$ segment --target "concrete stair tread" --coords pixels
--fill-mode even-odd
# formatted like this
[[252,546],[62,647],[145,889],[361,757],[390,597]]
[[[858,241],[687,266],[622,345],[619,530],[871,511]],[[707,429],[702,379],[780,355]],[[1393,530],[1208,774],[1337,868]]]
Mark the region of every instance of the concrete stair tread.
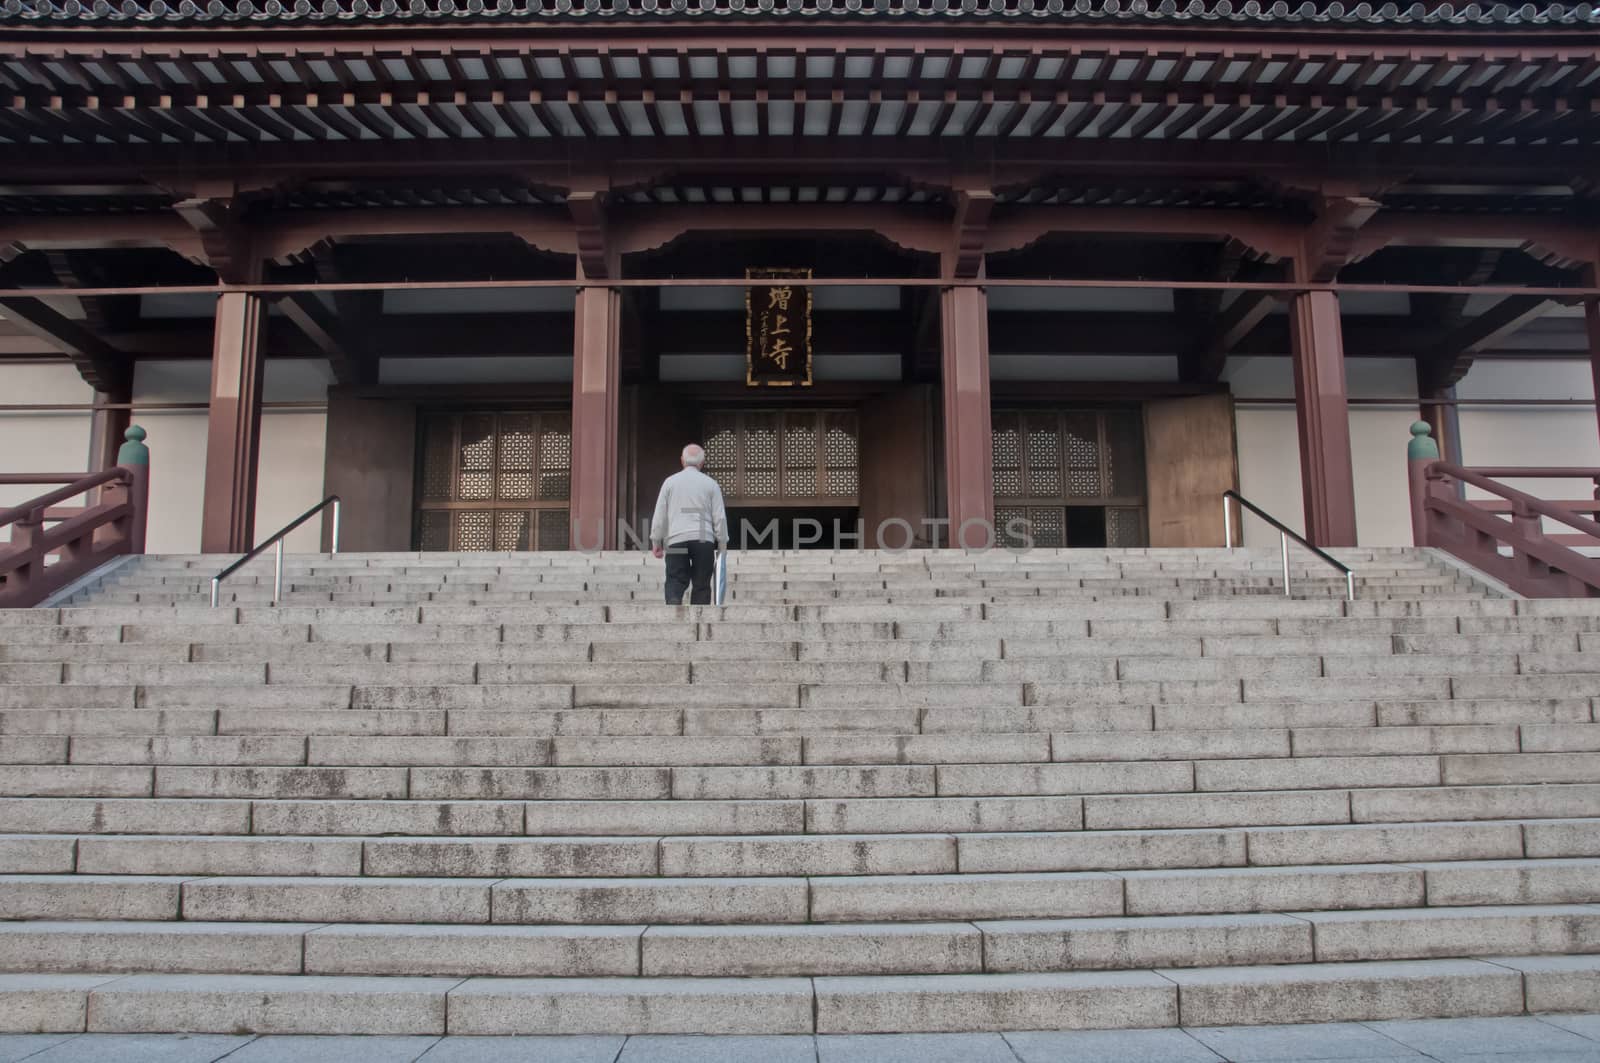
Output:
[[440,976],[611,976],[758,977],[862,974],[1015,973],[1356,961],[1360,959],[1468,958],[1483,955],[1591,955],[1600,950],[1600,905],[1528,905],[1369,911],[1077,918],[934,923],[551,926],[419,924],[82,921],[23,921],[0,924],[0,972],[39,970],[41,956],[50,956],[48,974],[96,972],[378,974],[395,969]]
[[0,875],[0,917],[7,919],[176,919],[226,921],[520,923],[771,923],[1037,919],[1082,916],[1141,916],[1598,903],[1600,861],[1591,857],[1340,865],[1165,867],[1139,870],[1003,873],[943,870],[932,860],[921,873],[899,873],[893,867],[852,875],[847,860],[819,875],[769,864],[729,866],[719,874],[699,868],[634,877],[613,870],[608,877],[583,877],[594,868],[464,870],[435,875],[374,872],[358,875],[50,874]]
[[1514,1013],[1590,1001],[1600,986],[1600,666],[1600,603],[1510,601],[1415,550],[1340,549],[1359,570],[1358,600],[1344,603],[1342,581],[1301,556],[1292,562],[1299,598],[1285,601],[1274,551],[1194,549],[735,555],[727,607],[662,607],[660,566],[640,554],[316,555],[288,559],[285,601],[271,606],[267,561],[239,572],[221,609],[207,608],[208,578],[232,557],[141,557],[60,608],[0,614],[0,962],[0,1027],[466,1033],[933,1031]]
[[0,975],[0,998],[8,1027],[29,1031],[302,1033],[459,1035],[623,1033],[854,1033],[911,1031],[1063,1029],[1372,1020],[1414,1016],[1420,1007],[1440,1016],[1509,1015],[1538,1010],[1594,971],[1593,957],[1565,969],[1544,967],[1533,957],[1520,969],[1481,960],[1436,960],[1117,972],[742,979],[631,979],[381,978],[302,975]]

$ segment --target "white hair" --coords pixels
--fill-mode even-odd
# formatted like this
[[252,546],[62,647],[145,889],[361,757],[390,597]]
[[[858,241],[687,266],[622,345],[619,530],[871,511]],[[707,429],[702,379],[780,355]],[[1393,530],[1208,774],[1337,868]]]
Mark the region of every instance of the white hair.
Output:
[[681,461],[684,466],[698,468],[702,467],[706,459],[706,453],[700,445],[692,443],[683,448],[681,455]]

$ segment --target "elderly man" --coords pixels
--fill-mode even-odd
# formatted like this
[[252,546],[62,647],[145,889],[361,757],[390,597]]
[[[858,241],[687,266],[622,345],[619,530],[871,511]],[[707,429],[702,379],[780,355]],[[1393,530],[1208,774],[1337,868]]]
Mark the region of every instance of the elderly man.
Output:
[[692,583],[691,604],[709,604],[717,552],[726,550],[728,538],[725,507],[719,484],[701,471],[706,458],[704,448],[690,443],[681,453],[682,470],[666,479],[659,493],[651,528],[652,553],[657,558],[666,557],[666,603],[680,605],[684,592]]

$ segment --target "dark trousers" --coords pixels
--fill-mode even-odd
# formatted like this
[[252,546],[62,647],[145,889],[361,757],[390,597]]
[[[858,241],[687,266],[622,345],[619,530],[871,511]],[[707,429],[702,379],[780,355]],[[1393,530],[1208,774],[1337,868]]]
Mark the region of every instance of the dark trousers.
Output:
[[714,575],[716,552],[714,543],[707,541],[692,541],[667,546],[665,554],[666,575],[665,596],[667,604],[681,605],[684,591],[692,585],[690,604],[711,604],[711,583]]

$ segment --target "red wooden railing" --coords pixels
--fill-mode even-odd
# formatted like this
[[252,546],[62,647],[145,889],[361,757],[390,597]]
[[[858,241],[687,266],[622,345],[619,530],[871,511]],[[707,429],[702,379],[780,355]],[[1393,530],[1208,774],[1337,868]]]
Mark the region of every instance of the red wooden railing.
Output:
[[[34,606],[115,556],[144,553],[148,503],[148,451],[142,441],[146,433],[136,426],[127,430],[117,466],[95,474],[0,473],[0,485],[39,485],[60,484],[64,485],[16,506],[0,510],[0,529],[10,527],[10,542],[0,542],[0,608],[22,608]],[[62,507],[58,504],[92,492],[96,493],[81,507]]]
[[[1600,484],[1600,469],[1547,467],[1464,467],[1437,460],[1437,448],[1427,436],[1425,423],[1417,422],[1410,454],[1410,476],[1413,529],[1416,545],[1443,549],[1527,597],[1600,597],[1600,559],[1583,555],[1573,546],[1600,548],[1600,523],[1582,514],[1596,512],[1594,500],[1567,502],[1542,499],[1499,482],[1497,478],[1558,479],[1588,479]],[[1457,484],[1472,486],[1492,496],[1487,499],[1462,499]],[[1573,532],[1546,533],[1546,519],[1571,528]]]

